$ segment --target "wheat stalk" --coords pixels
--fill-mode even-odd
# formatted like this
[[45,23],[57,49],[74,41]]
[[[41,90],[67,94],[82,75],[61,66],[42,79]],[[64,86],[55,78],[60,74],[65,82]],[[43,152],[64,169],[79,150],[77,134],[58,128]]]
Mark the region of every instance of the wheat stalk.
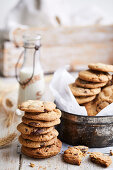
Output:
[[17,134],[15,133],[16,132],[12,133],[6,136],[7,137],[0,138],[0,147],[3,147],[8,145],[12,143],[12,141],[16,138]]

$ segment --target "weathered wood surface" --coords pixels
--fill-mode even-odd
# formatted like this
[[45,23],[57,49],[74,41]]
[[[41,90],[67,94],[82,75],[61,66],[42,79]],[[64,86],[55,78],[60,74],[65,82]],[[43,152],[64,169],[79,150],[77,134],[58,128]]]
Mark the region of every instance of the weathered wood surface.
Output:
[[[100,166],[95,164],[90,161],[89,156],[83,159],[83,161],[80,166],[75,165],[71,165],[64,162],[62,158],[62,155],[63,151],[59,154],[56,156],[46,159],[33,159],[26,156],[20,153],[18,147],[18,142],[17,142],[6,148],[0,149],[0,170],[32,170],[30,169],[37,170],[75,170],[73,169],[80,170],[102,170],[104,169]],[[34,163],[35,165],[35,167],[33,168],[29,167],[30,163]],[[109,166],[110,167],[105,169],[112,170],[113,170],[113,164]],[[113,162],[113,155],[112,157],[111,156]],[[66,146],[63,150],[67,148]],[[16,152],[18,151],[19,153]],[[109,149],[108,150],[109,152]]]
[[[16,151],[17,149],[17,143],[13,144],[11,146],[4,148],[0,149],[0,170],[19,170],[19,156]],[[1,130],[3,130],[2,128]]]
[[[42,35],[41,45],[42,43],[41,52],[41,62],[43,66],[44,71],[47,72],[54,71],[58,68],[63,66],[67,64],[71,65],[72,69],[77,70],[78,65],[82,65],[87,64],[90,62],[101,62],[111,64],[113,64],[113,27],[112,25],[110,26],[101,26],[77,27],[73,27],[41,28],[29,28],[28,30],[32,33],[36,31],[37,33]],[[14,42],[8,41],[1,45],[5,47],[3,48],[0,53],[0,72],[5,76],[15,76],[15,65],[21,52],[23,49],[19,47],[20,48],[15,48]],[[23,43],[23,35],[25,30],[18,29],[14,31],[14,40],[16,40],[16,45],[21,46]]]
[[[30,33],[34,33],[35,32],[41,35],[42,36],[42,40],[41,40],[43,45],[46,46],[65,46],[70,44],[70,45],[78,43],[98,42],[103,42],[103,41],[107,42],[111,41],[112,43],[113,39],[113,25],[103,26],[97,25],[93,25],[95,26],[87,26],[67,27],[53,27],[35,28],[27,28],[27,31]],[[18,44],[20,47],[23,43],[23,36],[26,30],[26,29],[16,29],[13,33],[13,37],[14,43]]]

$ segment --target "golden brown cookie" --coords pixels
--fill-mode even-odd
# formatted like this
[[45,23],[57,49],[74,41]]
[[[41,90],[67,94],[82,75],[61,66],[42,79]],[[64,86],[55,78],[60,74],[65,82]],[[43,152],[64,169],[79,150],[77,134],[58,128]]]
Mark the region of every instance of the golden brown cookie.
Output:
[[90,155],[90,157],[91,161],[97,164],[99,164],[104,167],[108,167],[112,162],[111,158],[110,157],[110,156],[104,154],[99,152],[92,152]]
[[45,134],[52,131],[54,128],[55,127],[43,127],[45,128],[41,127],[34,127],[27,125],[22,122],[17,126],[17,130],[22,133],[28,135],[38,135]]
[[36,148],[46,146],[51,145],[55,143],[57,139],[57,137],[54,138],[48,141],[43,142],[33,141],[32,141],[28,139],[24,139],[20,134],[19,139],[19,141],[23,146],[31,148]]
[[98,97],[98,102],[106,101],[107,102],[112,103],[113,101],[113,85],[106,87],[105,86],[99,94]]
[[110,103],[106,101],[99,101],[101,102],[96,102],[96,109],[97,113],[98,113],[103,109],[109,105]]
[[94,100],[90,102],[84,104],[85,107],[89,116],[94,116],[96,115],[103,109],[113,102],[113,85],[111,86],[110,86],[102,88],[101,92],[100,92]]
[[40,142],[44,141],[48,141],[58,136],[58,131],[55,129],[52,130],[52,131],[42,135],[30,135],[22,134],[21,132],[21,136],[25,139],[28,139],[32,141],[36,141]]
[[51,111],[56,108],[56,105],[52,102],[47,102],[36,100],[29,100],[25,102],[24,102],[20,105],[18,107],[20,110],[28,112],[40,112]]
[[92,89],[88,89],[80,87],[78,87],[74,84],[71,84],[69,85],[72,92],[75,97],[78,96],[92,96],[98,94],[100,92],[101,88]]
[[103,109],[113,102],[113,85],[106,87],[104,87],[97,97],[96,102],[96,110],[98,114],[102,109]]
[[70,147],[64,152],[63,157],[64,161],[70,164],[73,164],[80,165],[83,157],[83,155],[81,151],[75,147]]
[[113,85],[113,79],[109,80],[105,86],[105,87]]
[[23,123],[24,123],[31,126],[36,127],[49,127],[54,126],[60,123],[60,119],[56,119],[53,121],[48,122],[46,121],[41,121],[30,119],[27,118],[23,116],[22,119]]
[[95,99],[92,101],[84,104],[84,105],[87,111],[88,116],[96,116],[98,112],[97,113],[96,103],[96,99]]
[[25,117],[31,119],[39,120],[46,121],[52,121],[56,119],[59,119],[61,116],[61,111],[58,109],[54,109],[53,111],[41,113],[37,113],[31,112],[32,113],[28,112],[25,112],[24,118]]
[[47,146],[44,146],[40,148],[29,148],[24,146],[23,145],[21,149],[22,153],[23,153],[28,156],[30,157],[37,158],[48,158],[56,155],[60,152],[62,145],[61,141],[58,139],[57,139],[55,144]]
[[92,96],[90,96],[82,97],[78,96],[80,97],[76,97],[76,99],[78,103],[78,104],[82,104],[92,101],[94,98],[95,100],[96,95]]
[[76,148],[80,150],[82,152],[83,156],[86,156],[88,149],[88,147],[86,146],[80,145],[78,146],[74,146],[74,148]]
[[79,74],[79,78],[83,80],[94,82],[107,82],[112,79],[112,77],[109,73],[96,71],[90,70],[86,70],[84,71],[80,71]]
[[87,88],[92,88],[90,89],[99,88],[104,86],[108,83],[106,82],[99,82],[101,83],[95,82],[91,82],[83,80],[79,78],[77,78],[75,82],[76,85],[80,87]]
[[93,64],[89,64],[88,67],[92,70],[94,70],[106,72],[113,72],[113,65],[111,65],[100,63],[91,63]]
[[102,90],[93,101],[86,103],[84,105],[87,111],[89,117],[90,116],[94,116],[96,115],[103,109],[113,102],[113,84],[112,86],[104,87]]

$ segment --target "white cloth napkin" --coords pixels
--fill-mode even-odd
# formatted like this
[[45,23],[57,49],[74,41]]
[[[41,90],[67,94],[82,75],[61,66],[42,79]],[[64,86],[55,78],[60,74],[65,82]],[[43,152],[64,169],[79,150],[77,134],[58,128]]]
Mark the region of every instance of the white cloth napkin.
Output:
[[82,115],[87,115],[87,111],[86,111],[85,107],[79,105],[76,100],[71,91],[68,85],[74,82],[75,80],[75,79],[72,75],[67,72],[65,68],[61,68],[59,69],[55,72],[52,80],[50,84],[50,88],[52,92],[54,97],[55,97],[55,101],[57,105],[58,108],[64,111],[75,114]]

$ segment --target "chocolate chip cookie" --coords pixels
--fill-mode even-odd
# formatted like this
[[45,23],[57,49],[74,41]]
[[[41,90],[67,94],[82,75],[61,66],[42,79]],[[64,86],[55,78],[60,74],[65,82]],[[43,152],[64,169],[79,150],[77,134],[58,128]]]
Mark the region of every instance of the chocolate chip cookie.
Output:
[[88,67],[92,70],[94,70],[106,72],[113,72],[113,65],[111,65],[100,63],[91,63],[93,64],[89,64]]
[[55,129],[52,130],[52,131],[45,134],[39,135],[32,135],[22,134],[21,132],[21,136],[25,139],[28,139],[32,141],[38,141],[39,142],[48,141],[58,136],[58,131]]
[[79,74],[79,78],[83,80],[94,82],[107,82],[112,79],[112,77],[109,73],[96,71],[90,70],[86,70],[84,71],[80,71]]
[[87,111],[88,116],[96,116],[98,112],[97,113],[96,103],[97,99],[95,99],[92,101],[84,104],[84,105]]
[[88,89],[80,87],[78,87],[73,83],[74,84],[70,84],[70,88],[72,92],[75,97],[78,96],[91,96],[95,95],[99,93],[101,89],[100,88],[92,89]]
[[98,97],[98,102],[106,101],[110,103],[112,103],[113,101],[113,85],[106,87],[105,86],[99,94]]
[[106,82],[98,82],[100,83],[96,82],[91,82],[83,80],[79,78],[77,78],[75,82],[76,85],[80,87],[87,88],[92,88],[90,89],[99,88],[104,86],[108,83]]
[[41,127],[34,127],[27,125],[22,122],[17,126],[17,130],[22,133],[28,135],[38,135],[45,134],[52,131],[54,128],[55,127],[43,127],[45,128]]
[[103,109],[113,102],[113,84],[112,86],[104,87],[97,97],[96,102],[96,110],[98,114],[102,109]]
[[28,139],[24,139],[20,134],[19,139],[19,141],[23,146],[31,148],[36,148],[40,147],[47,146],[51,145],[55,143],[57,139],[57,137],[54,138],[48,141],[43,142],[33,141],[32,141]]
[[78,146],[74,146],[74,148],[76,148],[80,150],[82,152],[83,156],[86,156],[88,149],[88,147],[86,146],[80,145]]
[[39,120],[46,121],[52,121],[56,119],[59,119],[61,116],[61,111],[59,109],[55,109],[49,112],[45,111],[47,112],[41,113],[39,113],[35,112],[37,113],[31,112],[32,113],[28,112],[25,112],[24,118],[25,117],[31,119]]
[[49,127],[54,126],[60,123],[60,119],[56,119],[52,121],[49,122],[45,121],[41,121],[30,119],[27,118],[23,116],[22,119],[23,123],[34,127]]
[[76,97],[76,99],[78,103],[78,104],[82,104],[92,101],[94,98],[95,100],[96,95],[92,96],[90,96],[82,97],[78,96],[80,97]]
[[47,102],[36,100],[29,100],[25,102],[24,102],[20,105],[18,107],[20,110],[28,112],[40,112],[51,111],[55,109],[56,107],[56,105],[52,102]]
[[75,147],[70,147],[64,152],[63,157],[64,161],[70,164],[73,164],[80,165],[83,157],[83,155],[81,151]]
[[108,167],[112,162],[112,158],[111,160],[110,156],[104,154],[99,152],[92,152],[90,155],[90,157],[91,161],[97,164],[99,164],[104,167]]
[[47,146],[44,146],[40,148],[29,148],[24,146],[23,145],[21,149],[22,153],[23,153],[28,156],[30,157],[37,158],[48,158],[56,155],[60,152],[62,145],[62,143],[61,142],[58,138],[55,143],[51,145]]
[[99,101],[101,102],[97,102],[96,105],[96,110],[98,114],[102,109],[103,109],[109,105],[110,103],[106,101]]
[[112,86],[104,87],[94,100],[88,103],[84,104],[85,107],[89,116],[94,116],[96,115],[103,109],[113,102],[113,84]]

